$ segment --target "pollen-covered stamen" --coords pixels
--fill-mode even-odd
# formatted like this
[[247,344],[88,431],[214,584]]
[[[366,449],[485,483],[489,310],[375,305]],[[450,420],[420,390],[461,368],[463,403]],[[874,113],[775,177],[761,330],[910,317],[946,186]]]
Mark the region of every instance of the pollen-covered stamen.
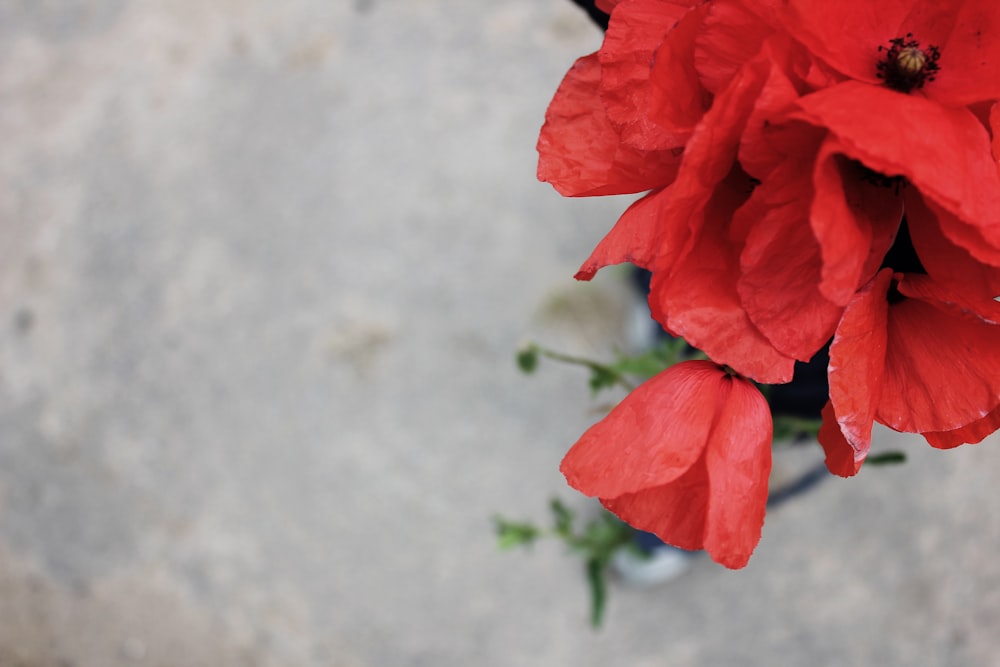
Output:
[[906,93],[921,87],[928,81],[933,81],[940,68],[938,62],[940,55],[938,48],[932,45],[922,50],[918,41],[912,38],[912,33],[908,33],[903,37],[892,39],[889,47],[879,46],[878,50],[885,53],[885,57],[877,65],[877,77],[883,80],[888,87]]

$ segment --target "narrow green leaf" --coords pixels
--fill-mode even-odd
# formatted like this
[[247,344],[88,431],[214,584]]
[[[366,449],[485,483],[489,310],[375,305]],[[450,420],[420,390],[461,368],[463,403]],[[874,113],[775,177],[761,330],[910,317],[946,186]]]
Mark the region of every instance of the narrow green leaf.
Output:
[[905,453],[900,451],[890,451],[868,456],[865,462],[865,466],[895,465],[905,463],[906,459]]
[[591,626],[597,629],[601,626],[607,598],[607,592],[605,574],[605,563],[600,558],[591,558],[586,561],[586,574],[589,586],[591,598]]

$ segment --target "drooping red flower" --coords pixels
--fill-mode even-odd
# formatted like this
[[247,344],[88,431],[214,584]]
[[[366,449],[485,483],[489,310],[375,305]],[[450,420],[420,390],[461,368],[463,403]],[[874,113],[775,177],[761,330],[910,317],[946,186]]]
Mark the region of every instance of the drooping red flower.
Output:
[[598,497],[604,506],[634,527],[657,534],[664,541],[685,549],[704,549],[719,563],[731,568],[744,567],[759,540],[764,519],[771,460],[772,423],[766,400],[752,383],[708,361],[686,361],[669,368],[634,390],[602,420],[588,430],[565,456],[561,468],[570,485],[585,494]]

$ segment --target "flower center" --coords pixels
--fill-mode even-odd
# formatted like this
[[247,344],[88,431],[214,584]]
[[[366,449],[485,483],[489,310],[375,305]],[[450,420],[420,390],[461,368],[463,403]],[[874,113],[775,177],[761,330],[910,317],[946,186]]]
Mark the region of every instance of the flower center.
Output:
[[[907,221],[904,215],[897,233],[896,239],[884,258],[880,268],[891,268],[897,274],[926,274],[926,270],[923,266],[912,243]],[[890,304],[896,304],[906,299],[897,289],[898,281],[894,278],[890,285],[887,297]]]
[[921,49],[919,41],[912,38],[912,33],[908,33],[903,37],[898,37],[889,41],[890,47],[878,46],[879,52],[885,54],[883,59],[877,63],[877,77],[883,80],[888,87],[905,93],[922,87],[926,82],[934,80],[940,68],[938,62],[940,58],[939,48],[930,44],[926,49]]

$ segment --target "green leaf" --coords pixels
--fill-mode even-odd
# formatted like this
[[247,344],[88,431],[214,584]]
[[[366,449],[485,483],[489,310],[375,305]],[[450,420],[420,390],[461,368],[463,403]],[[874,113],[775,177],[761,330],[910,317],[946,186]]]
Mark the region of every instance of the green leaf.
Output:
[[554,517],[554,529],[557,534],[564,537],[568,537],[572,535],[573,514],[558,498],[553,498],[550,502],[550,507]]
[[593,393],[597,394],[600,390],[613,387],[618,384],[623,380],[622,375],[610,367],[602,366],[596,364],[591,366],[591,376],[589,385]]
[[530,344],[518,350],[516,357],[517,364],[520,370],[526,374],[531,374],[536,370],[539,360],[539,351],[536,345]]
[[612,554],[618,549],[630,543],[634,536],[635,530],[610,513],[605,511],[597,518],[589,523],[581,540],[585,548],[590,555],[605,560],[609,560]]
[[867,457],[865,461],[865,466],[895,465],[905,463],[906,459],[905,453],[900,451],[889,451]]
[[498,539],[498,547],[502,550],[510,549],[519,546],[526,546],[531,544],[541,535],[541,531],[537,527],[532,524],[524,522],[513,522],[500,517],[494,517],[495,527]]
[[591,626],[597,629],[601,626],[607,598],[607,591],[605,575],[605,562],[597,558],[589,558],[585,565],[587,579],[590,591],[591,605]]

